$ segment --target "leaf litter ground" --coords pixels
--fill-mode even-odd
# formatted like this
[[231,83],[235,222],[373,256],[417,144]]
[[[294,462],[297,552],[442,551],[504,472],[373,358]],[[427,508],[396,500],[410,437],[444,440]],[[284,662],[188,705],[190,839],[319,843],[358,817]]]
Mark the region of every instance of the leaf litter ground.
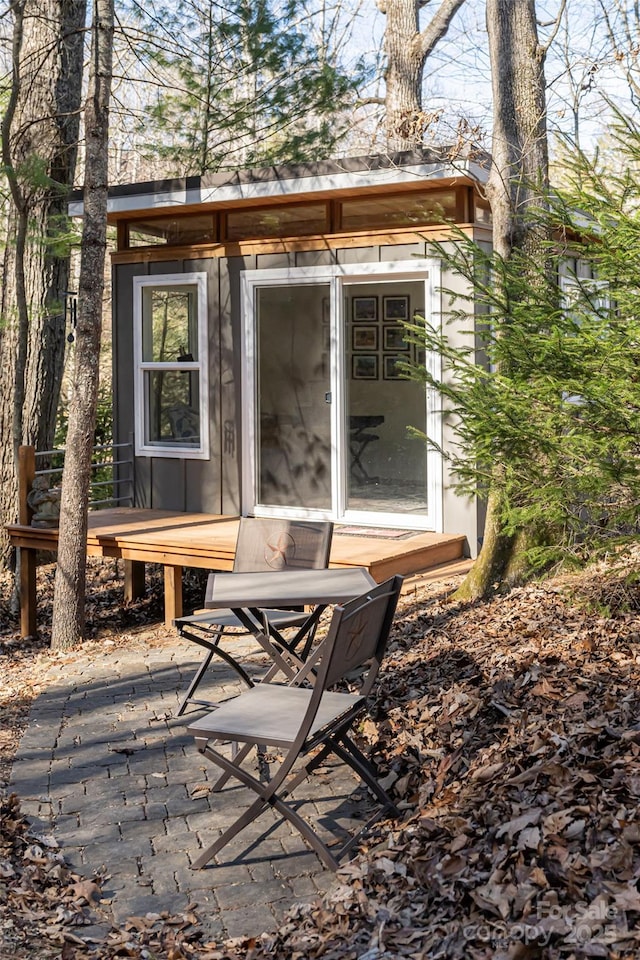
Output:
[[[448,600],[454,581],[417,585],[403,598],[371,714],[360,733],[364,741],[375,746],[380,775],[402,808],[402,820],[380,823],[356,857],[342,868],[327,896],[292,909],[283,927],[262,937],[216,944],[203,942],[196,915],[133,917],[123,929],[107,928],[100,939],[85,942],[81,929],[100,915],[100,879],[71,875],[51,838],[34,838],[19,810],[19,798],[2,797],[2,837],[0,849],[0,945],[17,960],[131,957],[213,960],[322,957],[331,960],[393,960],[397,958],[496,958],[636,958],[640,953],[640,591],[636,584],[640,551],[575,576],[552,579],[482,603],[462,604]],[[92,562],[89,618],[99,643],[171,643],[172,632],[147,624],[160,616],[161,581],[158,577],[144,602],[119,608],[120,573],[114,566]],[[3,667],[1,770],[6,775],[27,710],[55,657],[39,642],[20,642],[9,629],[0,638]],[[51,591],[51,568],[39,570],[39,596]],[[202,583],[194,574],[192,595],[201,597]]]

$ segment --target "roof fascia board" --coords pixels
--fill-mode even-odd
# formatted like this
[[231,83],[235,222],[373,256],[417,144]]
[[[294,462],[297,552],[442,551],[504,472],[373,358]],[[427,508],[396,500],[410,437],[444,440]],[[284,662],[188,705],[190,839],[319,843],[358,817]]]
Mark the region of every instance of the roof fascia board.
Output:
[[[429,182],[462,177],[482,183],[486,181],[487,171],[478,163],[465,159],[459,163],[451,162],[434,162],[355,171],[345,171],[298,177],[246,180],[225,184],[208,186],[195,178],[189,178],[189,182],[177,181],[169,188],[109,197],[108,214],[118,214],[188,206],[239,203],[243,201],[303,196],[312,198],[314,193],[336,192],[384,186],[399,186],[419,180]],[[69,215],[83,216],[83,200],[74,200],[69,203]]]

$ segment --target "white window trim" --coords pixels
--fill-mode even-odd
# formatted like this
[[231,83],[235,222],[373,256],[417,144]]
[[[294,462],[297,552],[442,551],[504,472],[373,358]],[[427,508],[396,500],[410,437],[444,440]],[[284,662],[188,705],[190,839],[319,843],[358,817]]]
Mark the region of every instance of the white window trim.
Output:
[[[133,278],[133,329],[134,365],[134,409],[135,455],[147,457],[209,460],[210,456],[209,447],[209,407],[207,274],[203,272],[137,277]],[[146,287],[181,286],[193,285],[197,287],[198,361],[176,363],[142,361],[142,348],[143,292]],[[167,443],[159,444],[145,443],[145,402],[144,373],[150,370],[184,371],[193,370],[199,371],[200,415],[200,443],[198,447]]]
[[[610,310],[613,305],[612,300],[609,295],[610,287],[608,281],[600,280],[596,278],[587,276],[581,276],[578,272],[580,261],[578,260],[574,271],[559,274],[559,286],[561,297],[562,308],[566,311],[570,312],[575,302],[579,302],[583,308],[586,291],[590,293],[593,297],[596,309]],[[562,396],[565,403],[578,407],[584,405],[584,398],[579,394],[574,394],[564,390]]]
[[[299,518],[325,516],[325,512],[297,509],[259,507],[254,500],[256,484],[256,422],[255,329],[253,323],[254,300],[256,287],[286,283],[296,284],[325,282],[330,285],[331,311],[337,325],[331,329],[332,345],[337,336],[336,362],[332,362],[331,378],[332,402],[332,470],[340,470],[334,446],[344,412],[344,392],[342,387],[344,356],[341,316],[341,289],[343,284],[390,280],[425,281],[425,309],[429,322],[439,330],[442,322],[441,291],[441,260],[434,258],[417,258],[413,260],[329,265],[325,266],[263,269],[245,271],[241,276],[242,326],[242,460],[242,510],[264,515],[275,513]],[[427,518],[403,514],[401,524],[397,515],[371,513],[368,522],[442,532],[444,519],[442,455],[430,445],[428,452],[428,494],[429,512]],[[332,473],[332,485],[335,498],[331,514],[342,522],[367,522],[367,513],[356,514],[345,510],[344,497],[345,479]],[[442,419],[437,391],[426,386],[427,420],[427,433],[441,445],[442,439]],[[437,381],[442,375],[440,358],[432,354],[428,358],[430,372]]]
[[605,310],[612,309],[612,300],[609,294],[610,288],[608,281],[589,277],[584,277],[574,274],[561,274],[559,278],[559,285],[562,298],[562,303],[565,310],[571,310],[573,304],[576,300],[584,302],[587,292],[591,295],[594,301],[596,309],[601,308]]

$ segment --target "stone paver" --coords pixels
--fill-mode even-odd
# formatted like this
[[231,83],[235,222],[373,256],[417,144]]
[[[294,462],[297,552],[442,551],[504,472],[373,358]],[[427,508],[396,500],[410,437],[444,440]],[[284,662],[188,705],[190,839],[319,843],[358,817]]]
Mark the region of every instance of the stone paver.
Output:
[[[106,869],[105,897],[115,922],[148,912],[176,914],[195,903],[205,935],[215,939],[272,932],[294,902],[311,899],[330,885],[332,877],[296,831],[268,811],[222,850],[220,863],[195,872],[190,866],[202,847],[212,841],[254,797],[244,787],[228,786],[221,794],[206,793],[216,776],[216,769],[198,753],[185,728],[196,712],[176,718],[179,701],[197,664],[192,645],[171,637],[161,650],[132,641],[133,649],[115,648],[92,658],[81,653],[71,665],[52,668],[50,686],[35,700],[12,772],[11,784],[36,830],[54,834],[72,868],[87,877]],[[354,812],[353,796],[357,783],[350,771],[339,765],[323,769],[299,792],[311,801],[310,809],[348,826]],[[224,664],[211,669],[203,695],[215,701],[239,691],[240,685]],[[263,663],[243,640],[250,668],[259,671]]]

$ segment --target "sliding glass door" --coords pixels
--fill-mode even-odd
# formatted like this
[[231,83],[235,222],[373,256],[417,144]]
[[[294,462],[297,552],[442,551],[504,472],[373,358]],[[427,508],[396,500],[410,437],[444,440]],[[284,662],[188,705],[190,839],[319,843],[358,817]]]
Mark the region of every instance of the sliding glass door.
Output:
[[347,523],[439,529],[440,461],[429,449],[424,437],[440,429],[433,402],[423,385],[407,377],[407,364],[413,361],[434,363],[436,358],[425,358],[410,341],[405,324],[434,313],[434,267],[378,264],[353,276],[337,269],[314,268],[285,271],[250,271],[244,281],[244,326],[246,349],[244,357],[244,510],[255,513],[324,517]]

